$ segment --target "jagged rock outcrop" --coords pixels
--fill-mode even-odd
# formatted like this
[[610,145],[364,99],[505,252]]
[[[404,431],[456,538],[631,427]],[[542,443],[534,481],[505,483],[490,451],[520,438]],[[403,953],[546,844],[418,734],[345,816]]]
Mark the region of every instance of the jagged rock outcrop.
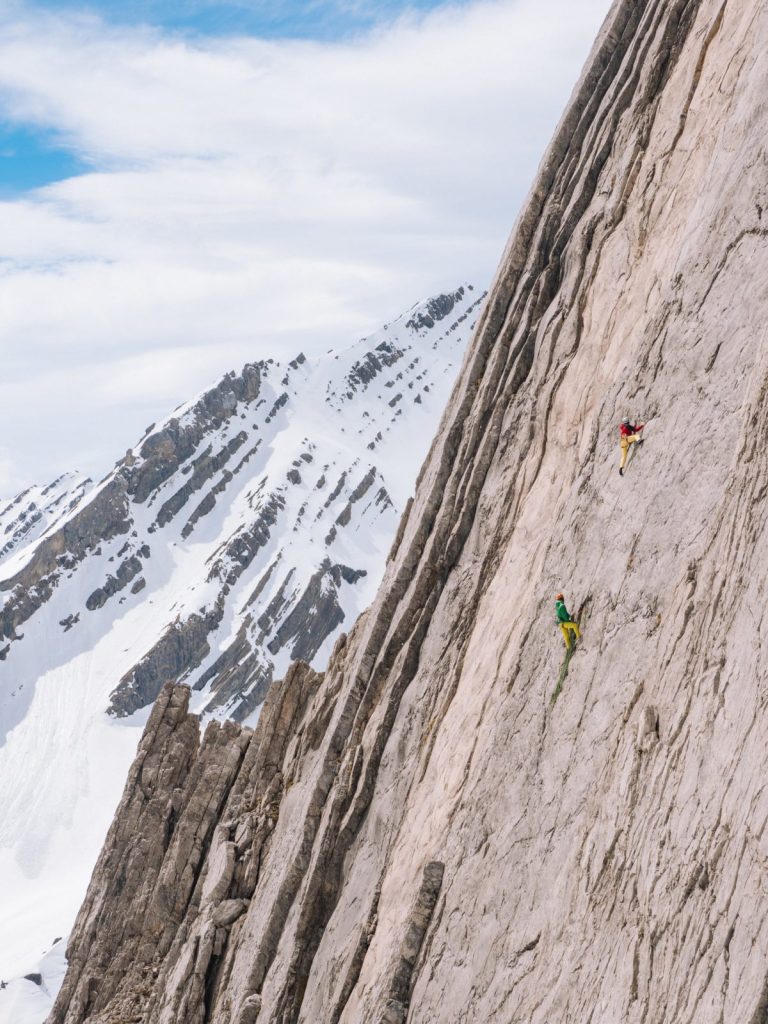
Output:
[[[613,6],[517,225],[374,604],[335,651],[327,671],[286,735],[265,713],[245,753],[275,744],[276,757],[239,775],[200,866],[197,893],[213,885],[224,926],[193,896],[167,947],[151,946],[151,975],[142,982],[143,961],[122,962],[94,982],[99,1012],[84,1012],[76,1000],[90,948],[122,949],[105,925],[82,938],[90,911],[84,908],[70,946],[72,968],[50,1024],[128,1019],[145,1024],[315,1024],[571,1022],[601,1024],[763,1024],[768,1003],[768,899],[765,892],[768,722],[763,612],[768,576],[768,347],[765,342],[768,313],[768,8],[746,0],[619,0]],[[552,621],[553,595],[564,587],[585,633],[554,702],[564,648]],[[624,413],[647,420],[646,443],[619,478],[617,424]],[[110,914],[110,879],[96,875],[86,905]],[[275,784],[267,844],[259,831],[264,794]],[[231,879],[218,865],[233,843]]]
[[[93,875],[100,895],[86,899],[71,940],[70,968],[61,995],[75,1013],[93,1020],[112,1020],[116,1003],[124,1016],[140,1016],[146,996],[159,977],[159,966],[172,946],[184,947],[183,964],[172,958],[178,979],[180,1014],[205,1000],[209,972],[215,968],[228,935],[248,907],[248,896],[233,897],[231,892],[251,893],[259,875],[261,860],[268,849],[285,782],[280,770],[288,744],[295,738],[321,677],[299,662],[271,693],[262,715],[266,727],[257,734],[232,722],[211,722],[200,742],[198,718],[188,713],[189,689],[168,684],[154,705],[118,811]],[[116,924],[105,943],[102,892],[107,893]],[[179,928],[192,927],[191,944],[179,940]]]

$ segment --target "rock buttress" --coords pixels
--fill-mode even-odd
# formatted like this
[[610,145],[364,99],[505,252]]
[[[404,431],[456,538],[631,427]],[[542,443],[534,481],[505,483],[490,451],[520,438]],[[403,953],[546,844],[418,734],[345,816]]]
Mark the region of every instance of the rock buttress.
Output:
[[[269,747],[275,727],[260,721],[217,827],[181,924],[173,922],[133,1019],[149,1024],[214,1021],[218,1024],[381,1024],[383,1020],[608,1024],[762,1024],[768,1002],[768,899],[765,894],[768,746],[763,608],[768,587],[768,214],[768,9],[747,0],[622,0],[614,5],[516,226],[375,603],[336,652],[285,742],[244,771],[253,747]],[[564,647],[552,621],[553,596],[561,588],[580,613],[584,637],[553,706]],[[619,478],[617,425],[624,414],[648,421],[645,444]],[[81,970],[87,903],[70,946],[73,973]],[[101,1020],[70,1008],[63,993],[54,1021]],[[209,875],[221,918],[202,896]]]

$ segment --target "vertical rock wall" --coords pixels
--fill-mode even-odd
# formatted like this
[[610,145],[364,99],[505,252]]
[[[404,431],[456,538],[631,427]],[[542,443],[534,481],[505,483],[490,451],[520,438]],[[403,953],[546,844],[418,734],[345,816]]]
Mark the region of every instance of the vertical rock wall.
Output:
[[[445,1022],[764,1024],[768,1005],[768,789],[768,709],[764,609],[768,587],[768,163],[768,9],[752,0],[621,0],[614,5],[519,221],[372,608],[337,647],[324,679],[295,665],[252,735],[232,727],[207,733],[199,752],[172,758],[166,735],[195,733],[172,689],[155,713],[70,945],[71,970],[51,1018],[53,1024],[92,1022],[259,1024],[435,1024]],[[553,596],[561,588],[580,615],[584,638],[553,701],[563,662],[563,641],[553,622]],[[617,423],[623,414],[648,421],[646,442],[619,478]],[[120,883],[119,836],[129,857],[146,857],[143,886]],[[127,934],[112,927],[127,893],[134,911]],[[143,786],[142,755],[156,765],[157,788]],[[163,795],[179,812],[152,810]],[[201,812],[192,793],[211,794]]]

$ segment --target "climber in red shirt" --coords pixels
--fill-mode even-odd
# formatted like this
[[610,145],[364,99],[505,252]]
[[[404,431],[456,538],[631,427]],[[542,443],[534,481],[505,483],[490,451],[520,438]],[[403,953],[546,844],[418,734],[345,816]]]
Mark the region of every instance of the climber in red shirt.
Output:
[[636,443],[642,443],[643,439],[640,435],[644,427],[644,424],[633,425],[627,416],[622,421],[620,427],[620,439],[621,457],[619,473],[622,477],[626,464],[630,445]]

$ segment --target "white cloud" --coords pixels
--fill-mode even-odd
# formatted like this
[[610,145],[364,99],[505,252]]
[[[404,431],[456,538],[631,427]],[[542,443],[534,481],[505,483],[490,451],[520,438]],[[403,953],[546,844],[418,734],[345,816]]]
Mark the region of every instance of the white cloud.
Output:
[[[0,105],[10,117],[54,132],[97,170],[0,205],[0,351],[6,371],[0,385],[5,445],[13,460],[6,479],[45,478],[71,465],[101,472],[147,423],[224,371],[256,357],[316,350],[353,340],[428,292],[474,277],[481,285],[490,277],[527,186],[607,8],[609,0],[510,0],[439,9],[426,17],[406,19],[352,42],[329,44],[232,39],[190,41],[147,29],[117,30],[91,17],[53,17],[17,9],[0,36]],[[99,438],[93,441],[92,419],[98,411]]]

